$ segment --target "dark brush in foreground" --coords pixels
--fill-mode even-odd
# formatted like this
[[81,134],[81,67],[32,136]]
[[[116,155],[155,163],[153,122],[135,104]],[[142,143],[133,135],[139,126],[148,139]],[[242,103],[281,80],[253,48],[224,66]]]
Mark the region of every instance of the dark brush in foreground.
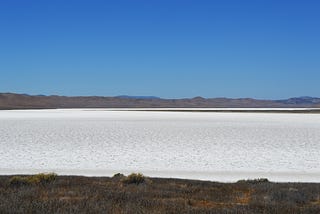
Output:
[[111,178],[107,177],[92,177],[58,176],[54,174],[41,174],[28,176],[0,176],[0,213],[320,213],[320,184],[302,183],[273,183],[265,179],[245,180],[234,183],[222,183],[203,181],[175,179],[153,178],[146,177],[141,174],[132,174],[128,176],[118,174]]

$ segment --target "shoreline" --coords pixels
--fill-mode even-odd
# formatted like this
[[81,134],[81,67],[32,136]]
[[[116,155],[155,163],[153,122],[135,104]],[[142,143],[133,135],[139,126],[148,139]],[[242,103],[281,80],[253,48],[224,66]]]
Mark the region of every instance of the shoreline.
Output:
[[108,111],[113,112],[111,111],[126,112],[188,112],[193,113],[191,112],[216,113],[283,113],[306,114],[320,114],[320,108],[266,108],[262,107],[254,108],[159,108],[156,107],[152,108],[18,108],[0,109],[0,111],[32,111],[55,110],[66,110],[89,111]]

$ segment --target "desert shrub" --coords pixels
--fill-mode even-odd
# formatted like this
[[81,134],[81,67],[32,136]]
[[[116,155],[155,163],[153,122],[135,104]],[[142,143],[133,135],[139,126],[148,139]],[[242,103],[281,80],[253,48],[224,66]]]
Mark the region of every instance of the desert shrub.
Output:
[[13,176],[13,177],[9,179],[9,181],[10,185],[14,185],[17,186],[22,185],[26,185],[31,183],[30,179],[27,177],[17,176]]
[[134,184],[138,185],[144,183],[145,181],[145,176],[143,174],[139,173],[133,173],[128,176],[122,179],[122,182],[125,184]]
[[240,180],[236,183],[245,183],[254,184],[265,183],[269,183],[270,181],[266,178],[259,178],[257,179],[252,179],[244,180]]
[[56,179],[57,175],[58,174],[52,173],[47,173],[49,174],[41,173],[33,176],[35,180],[36,179],[38,182],[39,183],[43,183],[43,184],[47,183],[51,183],[52,182]]
[[120,178],[124,177],[124,175],[120,173],[117,173],[113,175],[113,178]]
[[24,185],[41,184],[45,184],[53,182],[56,178],[58,176],[54,173],[49,173],[47,174],[43,173],[39,173],[41,174],[26,176],[14,176],[11,178],[9,180],[10,185],[21,186],[19,185]]

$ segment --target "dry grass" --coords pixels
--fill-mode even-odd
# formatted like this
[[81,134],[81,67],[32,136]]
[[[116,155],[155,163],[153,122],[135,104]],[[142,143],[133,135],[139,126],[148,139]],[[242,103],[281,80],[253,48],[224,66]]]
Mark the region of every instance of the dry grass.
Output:
[[55,176],[41,174],[32,176],[0,176],[0,213],[125,213],[320,213],[320,184],[282,183],[272,183],[265,180],[245,181],[234,183],[221,183],[189,180],[173,179],[147,178],[139,173],[127,176],[119,174],[111,178],[104,177],[98,178]]

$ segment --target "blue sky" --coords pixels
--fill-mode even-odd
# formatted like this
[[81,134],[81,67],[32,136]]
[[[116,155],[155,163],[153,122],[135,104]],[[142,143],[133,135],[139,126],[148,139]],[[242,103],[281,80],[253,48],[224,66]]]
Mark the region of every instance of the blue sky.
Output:
[[94,0],[57,0],[53,1],[33,0],[0,1],[0,92],[11,92],[35,94],[84,95],[152,95],[168,98],[192,97],[196,96],[211,97],[247,97],[273,99],[307,95],[320,97],[320,2],[315,0],[298,1],[292,0],[170,0],[116,0],[112,1]]

